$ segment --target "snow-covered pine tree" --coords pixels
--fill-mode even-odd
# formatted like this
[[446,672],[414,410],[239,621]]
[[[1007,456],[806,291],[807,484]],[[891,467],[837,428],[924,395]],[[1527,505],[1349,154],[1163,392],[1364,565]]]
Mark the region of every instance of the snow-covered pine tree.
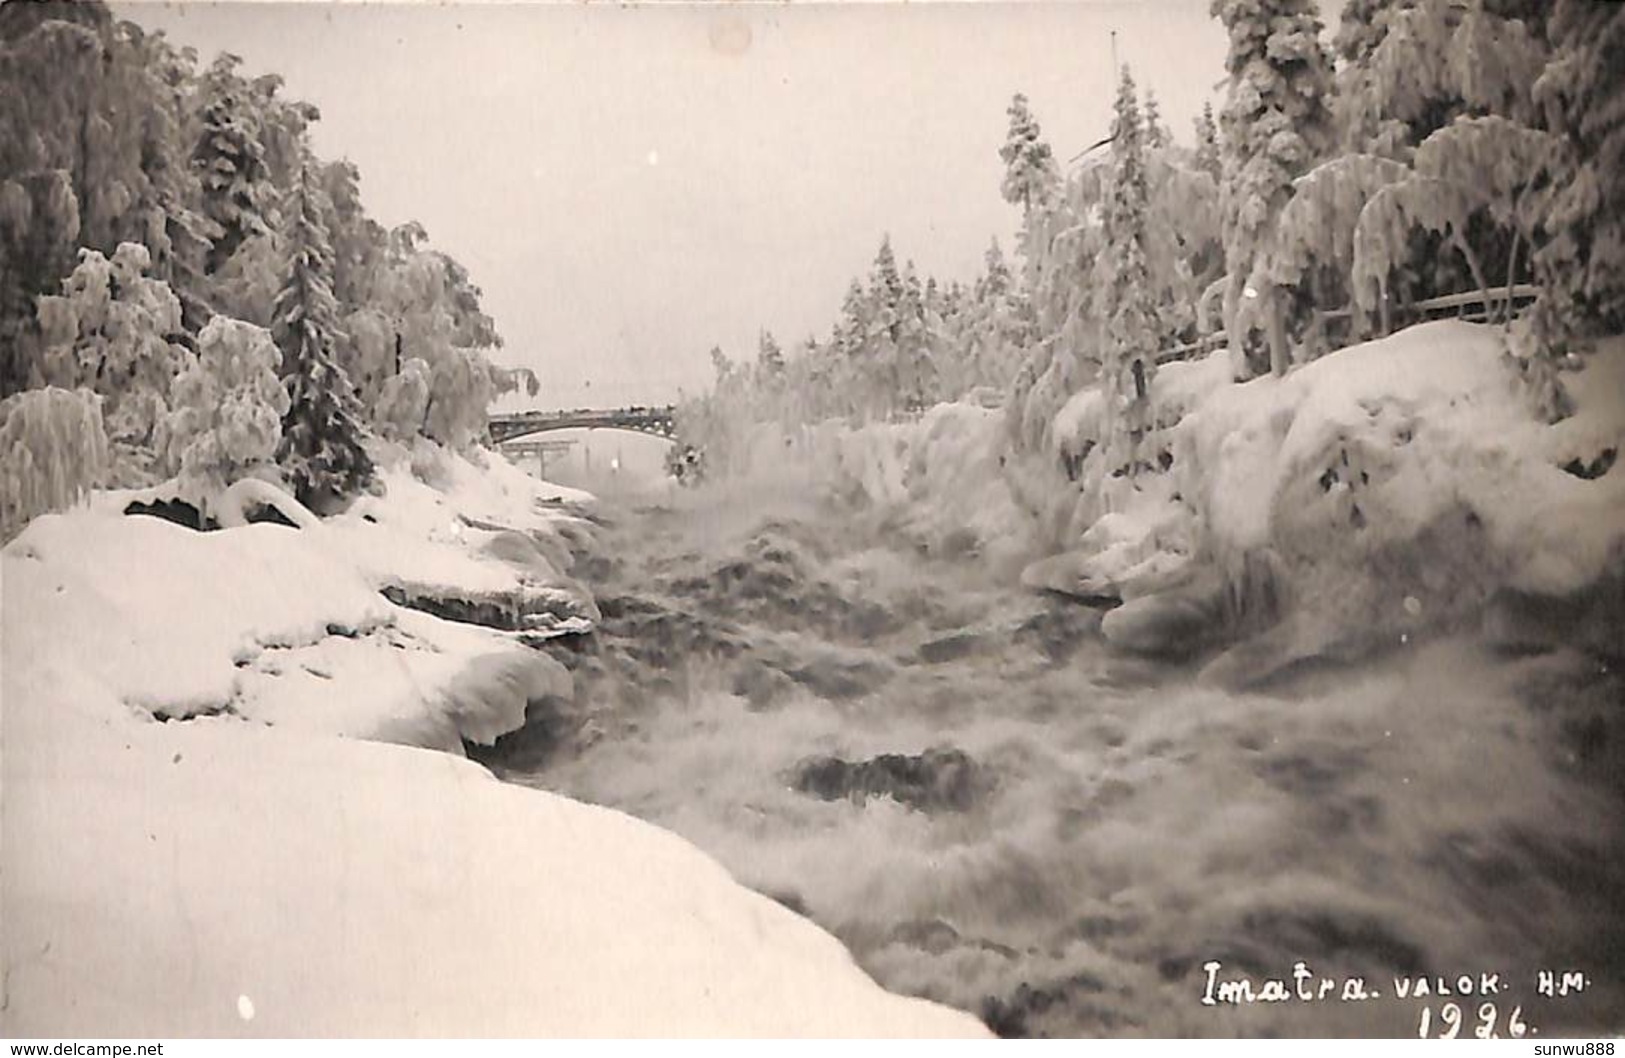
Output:
[[207,256],[206,268],[210,275],[218,271],[246,239],[268,232],[265,214],[274,192],[247,83],[234,72],[242,59],[232,53],[221,53],[203,79],[204,100],[201,112],[201,132],[192,154],[192,163],[202,183],[204,214],[220,228]]
[[1100,260],[1101,309],[1103,322],[1101,382],[1106,400],[1106,446],[1109,471],[1124,469],[1132,477],[1140,467],[1139,444],[1149,424],[1149,393],[1163,331],[1147,261],[1147,215],[1149,198],[1143,132],[1131,73],[1125,65],[1115,103],[1110,175],[1104,218],[1106,245]]
[[1284,372],[1289,360],[1286,292],[1277,292],[1259,266],[1267,254],[1274,223],[1291,195],[1292,181],[1319,161],[1332,144],[1333,126],[1329,105],[1332,88],[1331,61],[1320,39],[1321,25],[1314,0],[1212,0],[1211,12],[1225,24],[1230,42],[1226,64],[1230,86],[1221,119],[1226,160],[1221,200],[1228,281],[1224,308],[1236,375],[1250,374],[1246,353],[1250,312],[1244,312],[1244,301],[1256,302],[1265,322],[1272,371]]
[[1336,53],[1344,62],[1355,65],[1363,64],[1381,43],[1388,30],[1388,21],[1393,12],[1414,6],[1414,0],[1345,0],[1333,44]]
[[871,268],[865,296],[868,312],[868,328],[864,338],[858,363],[860,384],[859,403],[867,415],[874,418],[887,418],[900,401],[899,352],[899,325],[903,286],[888,233],[883,237]]
[[770,331],[764,329],[759,332],[758,345],[758,364],[765,376],[774,377],[782,375],[786,367],[785,357],[780,346]]
[[348,379],[336,362],[337,306],[331,290],[332,252],[322,220],[321,192],[308,165],[301,170],[287,229],[287,276],[274,306],[272,334],[282,353],[282,372],[291,402],[283,421],[277,459],[298,499],[313,510],[329,509],[369,483],[373,467],[362,445],[361,412]]
[[787,363],[782,349],[770,331],[764,328],[759,331],[757,358],[753,374],[757,418],[765,420],[778,420],[784,410],[788,372]]
[[1172,138],[1170,131],[1161,121],[1160,108],[1153,89],[1148,85],[1146,90],[1143,115],[1144,129],[1144,146],[1150,149],[1158,150],[1171,146]]
[[934,403],[937,390],[937,366],[933,360],[934,335],[927,320],[924,289],[911,259],[906,263],[903,276],[903,288],[898,307],[898,321],[896,331],[898,402],[905,410],[922,410]]
[[1004,199],[1021,209],[1022,222],[1017,251],[1023,263],[1023,273],[1030,289],[1036,289],[1049,238],[1048,231],[1054,226],[1056,199],[1061,197],[1062,182],[1050,146],[1042,140],[1039,124],[1030,112],[1027,98],[1018,92],[1007,109],[1009,123],[1006,141],[999,152],[1006,169],[1001,188]]
[[1544,227],[1554,237],[1534,255],[1536,266],[1551,277],[1553,309],[1578,333],[1620,333],[1625,330],[1625,169],[1625,6],[1561,0],[1551,10],[1547,26],[1553,56],[1535,87],[1534,98],[1543,111],[1546,128],[1568,140],[1574,163],[1560,178],[1545,214]]
[[369,302],[376,272],[382,265],[387,249],[387,231],[367,215],[360,197],[360,170],[352,161],[342,160],[321,167],[321,182],[333,212],[326,219],[334,249],[334,294],[346,314],[356,311]]
[[1207,173],[1218,186],[1223,178],[1221,151],[1211,103],[1204,101],[1203,110],[1195,122],[1195,143],[1194,167],[1200,171]]
[[1532,120],[1531,89],[1546,64],[1548,49],[1538,33],[1523,21],[1501,16],[1482,3],[1464,4],[1451,0],[1391,0],[1372,9],[1370,24],[1351,36],[1348,21],[1339,37],[1347,57],[1338,77],[1337,113],[1345,149],[1406,160],[1423,140],[1458,117],[1494,114],[1527,123]]
[[191,146],[182,130],[191,110],[188,95],[174,87],[191,79],[190,63],[155,34],[146,34],[131,22],[115,21],[103,3],[5,5],[0,11],[0,395],[17,390],[35,365],[34,297],[55,292],[74,267],[77,249],[90,248],[110,257],[122,243],[142,243],[151,255],[151,275],[170,284],[186,308],[189,327],[201,320],[189,275],[202,267],[194,235],[207,221],[191,212],[198,196],[184,160]]
[[1040,126],[1030,111],[1027,96],[1017,92],[1007,110],[1009,125],[1005,144],[1000,148],[1000,156],[1007,168],[1001,189],[1005,199],[1026,212],[1043,204],[1053,192],[1058,182],[1056,166],[1050,147],[1042,140]]

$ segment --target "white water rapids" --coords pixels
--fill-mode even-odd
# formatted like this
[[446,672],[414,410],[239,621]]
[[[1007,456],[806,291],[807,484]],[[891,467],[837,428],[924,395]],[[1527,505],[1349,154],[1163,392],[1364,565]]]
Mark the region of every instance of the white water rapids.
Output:
[[[1620,805],[1625,779],[1621,676],[1580,653],[1498,657],[1466,637],[1405,644],[1362,666],[1318,669],[1261,693],[1227,694],[1196,685],[1193,668],[1113,656],[1098,637],[1098,614],[1072,601],[1020,590],[1011,570],[987,568],[971,556],[925,556],[872,515],[779,496],[724,500],[699,493],[664,506],[613,510],[601,557],[582,572],[606,615],[599,633],[576,653],[555,648],[577,673],[577,701],[496,756],[503,777],[625,810],[674,831],[718,858],[744,883],[780,898],[836,934],[884,986],[969,1008],[1009,1035],[1412,1035],[1448,1031],[1453,1003],[1461,1033],[1533,1031],[1537,1038],[1625,1029],[1625,874]],[[888,795],[861,762],[940,749],[919,788]],[[1203,1002],[1203,998],[1246,999],[1240,980],[1260,999],[1274,978],[1291,993],[1283,1002]],[[1417,977],[1453,992],[1470,975],[1474,996],[1418,995]],[[1539,987],[1547,970],[1585,987],[1545,997]],[[1356,977],[1367,998],[1342,997]]]

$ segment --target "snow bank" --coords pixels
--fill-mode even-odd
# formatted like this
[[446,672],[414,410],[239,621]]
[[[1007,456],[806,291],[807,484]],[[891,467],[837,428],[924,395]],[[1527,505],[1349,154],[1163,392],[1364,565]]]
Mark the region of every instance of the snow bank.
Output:
[[501,783],[476,766],[448,755],[383,744],[339,740],[215,719],[159,725],[120,715],[115,688],[74,667],[50,684],[9,637],[28,622],[7,581],[3,889],[5,990],[0,1035],[30,1037],[789,1035],[971,1035],[983,1030],[970,1016],[883,992],[858,970],[837,941],[784,908],[735,884],[717,864],[677,838],[620,814]]
[[1494,563],[1497,583],[1559,595],[1596,580],[1625,553],[1625,474],[1610,473],[1591,480],[1561,469],[1576,457],[1588,462],[1625,441],[1625,348],[1614,342],[1589,358],[1584,369],[1565,378],[1580,407],[1577,415],[1553,427],[1534,419],[1501,351],[1499,332],[1490,327],[1442,320],[1335,353],[1281,379],[1267,378],[1217,390],[1180,427],[1181,484],[1200,510],[1215,547],[1236,551],[1266,544],[1290,553],[1324,548],[1331,534],[1365,554],[1414,537],[1448,517],[1459,516],[1463,532],[1484,537],[1471,545]]
[[485,742],[522,725],[527,700],[569,692],[571,680],[556,661],[496,632],[438,621],[392,606],[324,532],[262,524],[202,534],[163,520],[80,510],[36,519],[4,552],[6,665],[30,676],[22,691],[37,698],[60,680],[83,677],[109,689],[125,711],[168,720],[215,714],[335,735],[393,740],[461,752],[463,737]]
[[565,574],[578,546],[586,546],[586,534],[570,535],[564,526],[581,521],[569,513],[541,506],[555,493],[551,486],[525,475],[497,456],[488,456],[489,478],[458,455],[444,455],[431,469],[439,487],[428,485],[403,463],[380,469],[383,495],[363,497],[344,513],[319,527],[376,588],[388,588],[397,601],[478,622],[541,635],[588,631],[600,616],[588,590]]

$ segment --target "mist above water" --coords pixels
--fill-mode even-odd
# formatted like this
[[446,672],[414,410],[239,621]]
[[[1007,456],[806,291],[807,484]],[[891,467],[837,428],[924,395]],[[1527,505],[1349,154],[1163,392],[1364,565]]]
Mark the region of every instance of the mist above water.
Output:
[[[1499,974],[1499,1032],[1512,1006],[1544,1036],[1618,1029],[1625,1004],[1625,878],[1621,878],[1620,678],[1579,653],[1497,658],[1465,638],[1405,645],[1370,665],[1305,673],[1265,694],[1228,694],[1195,685],[1193,668],[1111,656],[1098,638],[1098,614],[1071,601],[1025,592],[970,557],[932,558],[877,511],[824,506],[804,481],[671,493],[652,506],[611,508],[603,559],[587,575],[606,617],[595,646],[574,657],[579,701],[556,750],[506,777],[628,811],[676,832],[717,857],[744,883],[783,900],[837,934],[883,985],[974,1010],[1004,1033],[1064,1035],[1415,1035],[1426,1000],[1393,996],[1394,977]],[[1223,977],[1291,979],[1299,960],[1318,978],[1362,977],[1378,999],[1204,1005],[1212,960]],[[932,802],[884,789],[887,761],[955,750],[952,797]],[[1590,987],[1564,999],[1534,994],[1539,969],[1585,971]],[[819,775],[866,777],[846,794],[808,788],[809,762],[830,762]],[[1469,1033],[1483,999],[1464,1000]]]

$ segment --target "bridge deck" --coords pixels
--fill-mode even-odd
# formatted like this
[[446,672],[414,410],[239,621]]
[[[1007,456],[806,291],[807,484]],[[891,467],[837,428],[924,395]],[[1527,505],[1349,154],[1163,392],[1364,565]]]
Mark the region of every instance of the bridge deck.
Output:
[[564,411],[515,413],[490,417],[489,426],[492,439],[499,443],[534,434],[570,429],[617,429],[672,439],[675,433],[675,406],[668,405],[652,407],[637,406],[611,409],[576,409]]

